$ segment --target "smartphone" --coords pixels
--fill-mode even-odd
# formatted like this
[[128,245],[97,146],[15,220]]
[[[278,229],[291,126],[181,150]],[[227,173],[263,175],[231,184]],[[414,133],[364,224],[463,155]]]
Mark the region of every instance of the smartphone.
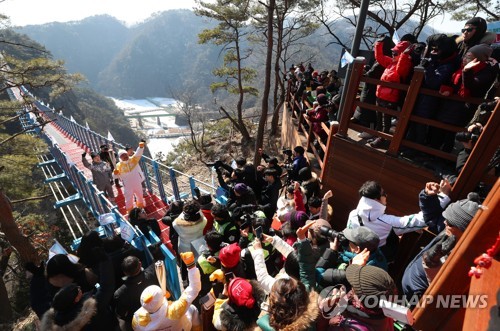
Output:
[[206,309],[204,310],[210,310],[210,308],[212,308],[216,300],[216,299],[213,293],[210,291],[204,296],[199,299],[200,304]]
[[256,236],[261,242],[263,239],[263,231],[261,226],[260,226],[255,229]]
[[250,225],[250,221],[246,220],[248,221],[243,221],[245,222],[241,223],[240,228],[240,230],[242,230],[249,227]]
[[225,278],[227,283],[231,281],[234,277],[234,273],[232,272],[227,272],[229,273],[225,273]]

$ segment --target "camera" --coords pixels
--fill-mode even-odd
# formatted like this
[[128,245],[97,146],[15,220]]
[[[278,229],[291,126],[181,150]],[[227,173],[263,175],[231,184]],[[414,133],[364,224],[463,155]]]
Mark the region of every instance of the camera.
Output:
[[466,142],[471,141],[475,143],[479,138],[481,131],[482,130],[478,127],[473,127],[475,128],[471,131],[473,132],[460,132],[456,133],[455,139],[460,142]]
[[320,229],[320,234],[325,237],[331,240],[332,242],[336,237],[340,243],[344,242],[347,240],[342,232],[338,232],[326,226],[321,226]]
[[289,157],[289,158],[293,156],[293,153],[291,149],[286,148],[285,147],[282,151],[283,154]]

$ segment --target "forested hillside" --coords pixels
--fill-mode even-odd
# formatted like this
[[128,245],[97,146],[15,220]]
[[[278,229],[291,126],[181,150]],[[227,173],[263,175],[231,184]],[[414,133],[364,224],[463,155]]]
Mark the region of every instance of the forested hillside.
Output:
[[[77,88],[66,91],[56,97],[51,97],[52,90],[48,88],[42,87],[33,88],[28,83],[27,87],[37,96],[58,110],[62,110],[66,116],[73,116],[78,123],[84,124],[88,122],[91,129],[105,136],[109,130],[113,135],[116,140],[122,143],[136,143],[138,139],[136,135],[130,127],[128,121],[123,115],[122,111],[117,108],[112,101],[96,93],[84,84]],[[5,56],[9,56],[26,61],[41,57],[46,57],[50,58],[51,54],[41,45],[24,35],[17,34],[11,30],[0,30],[0,38],[10,41],[7,43],[0,43],[0,50]]]
[[[215,25],[204,18],[196,16],[191,10],[172,10],[157,14],[144,22],[128,28],[114,18],[107,16],[95,16],[78,22],[66,23],[54,23],[22,27],[19,31],[26,34],[49,49],[56,59],[61,59],[65,61],[70,72],[79,72],[85,75],[89,81],[90,86],[103,95],[126,98],[141,98],[155,96],[171,96],[184,88],[195,89],[196,94],[204,101],[212,99],[208,85],[214,81],[212,72],[222,61],[219,46],[198,44],[198,34],[204,29]],[[321,30],[299,45],[294,47],[302,52],[296,52],[292,61],[313,61],[320,70],[331,70],[338,62],[341,48],[328,45],[329,38]],[[250,65],[261,71],[264,61],[263,53],[256,50],[248,61]],[[258,75],[255,86],[262,85],[263,75]],[[354,29],[347,27],[346,32]]]

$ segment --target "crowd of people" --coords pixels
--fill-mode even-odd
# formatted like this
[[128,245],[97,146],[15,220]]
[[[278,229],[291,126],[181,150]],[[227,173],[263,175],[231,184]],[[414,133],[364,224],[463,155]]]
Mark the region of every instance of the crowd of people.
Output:
[[[462,101],[460,98],[474,97],[491,100],[497,97],[499,66],[500,54],[491,47],[496,38],[495,34],[487,31],[487,23],[482,17],[474,17],[466,22],[461,35],[436,34],[429,36],[425,42],[418,41],[416,37],[410,34],[404,35],[397,44],[387,36],[381,37],[374,45],[375,62],[365,74],[369,77],[379,79],[384,82],[409,83],[415,66],[419,65],[424,68],[424,78],[421,87],[438,92],[442,97],[426,94],[420,94],[411,113],[422,118],[436,120],[442,123],[466,128],[479,120],[475,115],[481,111],[476,105]],[[455,146],[455,133],[417,122],[410,122],[405,139],[446,152],[451,152]],[[367,84],[363,88],[360,101],[373,104],[396,111],[401,110],[406,94],[401,90],[381,85]],[[396,123],[392,116],[358,106],[352,119],[363,126],[387,133],[393,132]],[[376,148],[387,147],[387,143],[382,137],[374,137],[367,132],[362,132],[357,136],[368,141],[369,145]],[[423,154],[413,149],[406,148],[401,151],[403,156],[413,159]],[[480,122],[485,125],[484,119]],[[448,98],[454,96],[459,98]]]
[[[460,35],[433,34],[428,37],[424,43],[411,34],[406,34],[395,44],[394,39],[385,34],[374,43],[374,63],[365,67],[367,77],[378,79],[384,82],[410,83],[416,65],[424,68],[424,77],[421,88],[437,91],[442,97],[420,93],[411,114],[426,119],[435,120],[443,124],[463,127],[465,132],[470,125],[477,123],[485,125],[488,117],[478,116],[488,108],[490,113],[494,106],[486,103],[481,105],[465,102],[463,98],[497,99],[500,53],[498,48],[494,49],[490,45],[495,42],[496,34],[487,31],[487,21],[480,17],[474,17],[466,22]],[[293,98],[292,107],[299,117],[303,117],[312,124],[312,130],[316,139],[325,143],[327,135],[321,123],[330,126],[339,119],[337,113],[340,102],[342,84],[335,70],[318,73],[312,69],[311,63],[306,68],[301,64],[290,68],[287,76],[288,82],[288,92]],[[411,121],[404,138],[412,142],[446,152],[458,152],[465,147],[455,143],[455,133],[447,130]],[[360,95],[360,102],[376,105],[392,111],[400,111],[405,101],[406,92],[389,86],[364,83]],[[358,105],[351,120],[365,127],[388,134],[394,133],[397,121],[393,116]],[[375,148],[387,148],[389,144],[384,138],[362,131],[357,136]],[[430,156],[417,150],[405,147],[400,152],[403,157],[412,160],[428,160]],[[321,150],[313,139],[318,154],[322,156]]]
[[[398,216],[385,213],[391,198],[379,182],[368,180],[359,189],[359,202],[353,201],[346,227],[341,233],[332,228],[332,207],[327,203],[333,192],[320,193],[320,184],[306,157],[302,145],[283,152],[289,157],[284,165],[260,150],[264,164],[255,166],[239,156],[232,165],[219,161],[206,165],[215,168],[220,186],[228,192],[227,204],[214,203],[211,195],[196,189],[192,199],[173,201],[162,220],[149,219],[143,208],[143,177],[139,164],[144,148],[143,140],[136,151],[119,150],[116,158],[106,145],[101,146],[101,153],[91,153],[92,164],[82,154],[82,161],[91,171],[96,185],[112,200],[114,196],[110,185],[123,183],[129,221],[144,233],[154,232],[160,238],[160,222],[168,226],[171,244],[177,259],[182,285],[181,295],[174,299],[165,281],[165,273],[178,271],[166,270],[161,262],[145,266],[145,255],[118,236],[102,238],[96,230],[84,235],[76,252],[78,261],[65,254],[57,254],[41,265],[27,264],[26,269],[32,273],[30,288],[30,305],[41,320],[41,330],[202,330],[202,311],[213,312],[212,326],[218,330],[393,330],[393,319],[384,315],[381,306],[372,302],[401,293],[409,298],[422,296],[480,207],[480,197],[472,192],[466,199],[450,202],[450,181],[427,182],[419,195],[419,204],[412,215]],[[459,44],[445,36],[435,35],[427,40],[426,86],[447,93],[475,94],[480,88],[465,82],[486,85],[479,74],[485,70],[495,70],[490,59],[491,49],[481,42],[486,32],[484,20],[475,18],[466,23],[463,42]],[[290,68],[290,79],[297,79],[295,93],[314,92],[307,95],[314,107],[306,112],[307,117],[328,120],[336,116],[320,110],[335,98],[341,86],[335,71],[317,72],[310,65]],[[383,80],[401,82],[409,77],[424,44],[414,40],[406,40],[389,47],[387,38],[375,44],[376,67]],[[407,232],[420,231],[425,228],[437,236],[406,266],[401,283],[397,284],[389,272],[397,254],[397,237]],[[394,109],[400,107],[400,92],[380,85],[373,90],[378,105]],[[368,114],[359,108],[359,121],[373,124],[383,131],[390,129],[391,119],[384,115]],[[149,248],[155,260],[162,261],[164,257],[156,245]],[[408,133],[418,136],[423,129],[415,125]],[[435,102],[422,95],[416,105]],[[442,87],[448,82],[456,82],[450,91]],[[463,56],[459,74],[456,65]],[[311,121],[321,140],[321,131]],[[443,107],[433,110],[438,114]]]
[[[393,330],[393,320],[382,313],[381,307],[366,306],[365,297],[384,298],[401,291],[407,296],[421,296],[428,286],[479,208],[479,196],[472,194],[466,199],[450,203],[450,184],[446,181],[427,183],[419,196],[419,204],[413,215],[399,216],[386,214],[389,195],[379,183],[367,180],[359,189],[360,200],[349,215],[345,230],[339,233],[332,229],[332,208],[328,203],[331,190],[321,196],[319,184],[314,181],[302,147],[293,148],[290,164],[281,165],[262,151],[265,163],[256,167],[239,157],[232,167],[220,161],[214,162],[221,186],[228,190],[229,198],[225,205],[212,201],[212,196],[197,190],[192,199],[175,201],[161,221],[149,219],[142,208],[133,208],[129,214],[130,221],[138,226],[143,233],[159,232],[159,221],[170,226],[170,240],[178,258],[183,291],[174,301],[166,284],[159,275],[157,264],[143,265],[144,254],[119,237],[101,238],[96,230],[84,235],[76,252],[78,263],[65,254],[57,254],[39,267],[28,263],[27,268],[33,275],[30,288],[31,305],[42,321],[42,330],[201,330],[201,311],[213,312],[212,325],[217,330],[246,330],[259,328],[263,330],[342,330],[353,326],[376,330]],[[425,228],[435,233],[436,237],[406,268],[401,284],[396,284],[388,272],[397,250],[388,238]],[[347,299],[348,309],[334,316],[328,314],[338,303],[339,292]],[[154,258],[161,261],[164,255],[156,248],[151,247]],[[339,286],[342,292],[322,290]],[[204,245],[196,245],[201,239]]]

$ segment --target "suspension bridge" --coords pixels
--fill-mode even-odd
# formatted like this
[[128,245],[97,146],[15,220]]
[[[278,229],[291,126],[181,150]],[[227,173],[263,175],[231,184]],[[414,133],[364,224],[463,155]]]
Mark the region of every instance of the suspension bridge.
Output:
[[[18,111],[21,124],[26,133],[39,136],[47,142],[49,151],[39,151],[39,165],[45,176],[45,180],[56,200],[54,207],[60,210],[73,238],[71,247],[74,251],[78,246],[82,235],[91,230],[97,230],[102,237],[120,234],[120,229],[129,228],[132,233],[127,239],[133,246],[144,252],[146,263],[152,263],[153,259],[148,248],[153,245],[160,245],[168,275],[168,285],[175,299],[180,296],[181,290],[175,255],[172,251],[169,239],[169,228],[160,221],[168,209],[172,201],[194,197],[196,187],[205,193],[216,195],[216,202],[225,203],[225,196],[212,184],[204,182],[144,156],[141,160],[140,165],[145,177],[148,193],[145,197],[145,210],[149,218],[156,219],[161,229],[161,238],[157,237],[154,232],[142,233],[138,227],[133,227],[128,221],[122,189],[114,187],[116,199],[113,205],[93,183],[90,170],[82,165],[82,152],[98,151],[101,144],[108,144],[114,151],[125,148],[124,146],[97,133],[56,111],[47,104],[40,100],[24,87],[7,89],[11,100],[23,101],[27,95],[33,99],[36,106],[40,111],[35,114],[25,107]],[[92,219],[99,220],[104,214],[108,220],[113,219],[110,223],[96,226]],[[36,125],[41,122],[49,122],[41,128]]]

